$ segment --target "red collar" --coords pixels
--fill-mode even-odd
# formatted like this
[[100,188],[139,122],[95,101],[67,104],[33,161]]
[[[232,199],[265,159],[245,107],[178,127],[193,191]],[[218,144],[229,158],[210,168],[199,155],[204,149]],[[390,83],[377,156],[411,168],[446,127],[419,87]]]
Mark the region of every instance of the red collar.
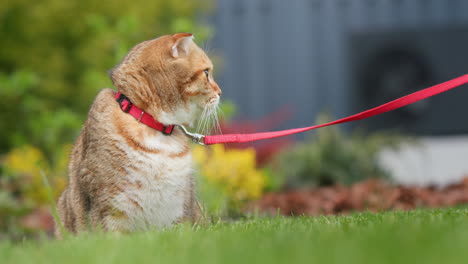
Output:
[[119,92],[115,93],[115,98],[119,104],[122,111],[131,115],[138,121],[152,128],[162,132],[165,135],[171,135],[175,126],[176,125],[169,125],[167,126],[157,121],[149,114],[145,112],[136,106],[131,102],[129,98]]

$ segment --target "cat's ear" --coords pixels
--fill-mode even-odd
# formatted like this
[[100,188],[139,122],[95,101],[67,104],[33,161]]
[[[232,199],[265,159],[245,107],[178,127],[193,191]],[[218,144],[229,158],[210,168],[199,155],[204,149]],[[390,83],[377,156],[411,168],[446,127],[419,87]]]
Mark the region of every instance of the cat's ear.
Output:
[[174,43],[171,49],[171,53],[174,58],[185,56],[189,54],[190,46],[193,41],[193,34],[189,33],[178,33],[173,35]]

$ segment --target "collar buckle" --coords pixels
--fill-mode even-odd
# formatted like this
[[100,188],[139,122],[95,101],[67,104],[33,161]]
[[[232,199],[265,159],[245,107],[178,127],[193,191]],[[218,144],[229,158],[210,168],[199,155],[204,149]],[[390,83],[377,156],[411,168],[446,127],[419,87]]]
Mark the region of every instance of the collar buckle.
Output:
[[128,97],[127,97],[121,93],[120,93],[117,99],[115,100],[118,102],[121,109],[123,111],[126,113],[128,113],[133,105],[133,104]]
[[163,126],[163,128],[161,132],[165,135],[171,135],[173,131],[174,127],[174,125],[166,125],[168,126]]

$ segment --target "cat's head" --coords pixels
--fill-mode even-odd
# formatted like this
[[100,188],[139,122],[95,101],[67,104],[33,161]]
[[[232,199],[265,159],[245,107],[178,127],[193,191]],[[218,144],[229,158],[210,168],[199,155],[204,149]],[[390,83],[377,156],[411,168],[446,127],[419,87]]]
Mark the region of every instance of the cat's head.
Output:
[[116,68],[111,71],[110,76],[117,89],[129,98],[136,105],[153,116],[159,121],[166,124],[191,125],[204,109],[216,107],[220,100],[221,90],[213,78],[213,64],[204,51],[194,43],[192,33],[178,33],[172,35],[168,35],[140,43],[133,48]]

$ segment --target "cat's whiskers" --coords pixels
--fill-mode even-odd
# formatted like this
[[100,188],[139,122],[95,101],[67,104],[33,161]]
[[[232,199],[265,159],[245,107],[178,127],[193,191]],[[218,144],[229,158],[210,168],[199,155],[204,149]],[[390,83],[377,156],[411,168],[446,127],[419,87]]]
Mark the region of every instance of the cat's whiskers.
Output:
[[207,109],[206,114],[203,120],[202,127],[202,133],[205,134],[206,134],[210,131],[208,131],[210,116],[210,107],[208,106],[205,108]]
[[219,122],[218,115],[219,108],[218,104],[212,103],[206,105],[203,110],[198,122],[197,128],[197,132],[201,134],[211,134],[211,132],[216,132],[214,133],[220,134],[221,132],[221,128]]
[[207,116],[204,129],[204,133],[207,134],[211,134],[211,132],[213,125],[213,104],[210,104],[209,103]]
[[204,107],[202,112],[198,120],[197,125],[196,131],[199,133],[203,132],[201,130],[202,123],[205,117],[206,113],[206,107]]
[[203,109],[202,113],[198,121],[197,132],[197,133],[204,134],[204,128],[207,116],[208,111],[208,107],[206,105]]
[[215,108],[214,115],[215,129],[215,133],[218,134],[222,134],[222,132],[219,120],[219,112],[221,112],[221,107],[220,109],[219,104],[217,104]]

